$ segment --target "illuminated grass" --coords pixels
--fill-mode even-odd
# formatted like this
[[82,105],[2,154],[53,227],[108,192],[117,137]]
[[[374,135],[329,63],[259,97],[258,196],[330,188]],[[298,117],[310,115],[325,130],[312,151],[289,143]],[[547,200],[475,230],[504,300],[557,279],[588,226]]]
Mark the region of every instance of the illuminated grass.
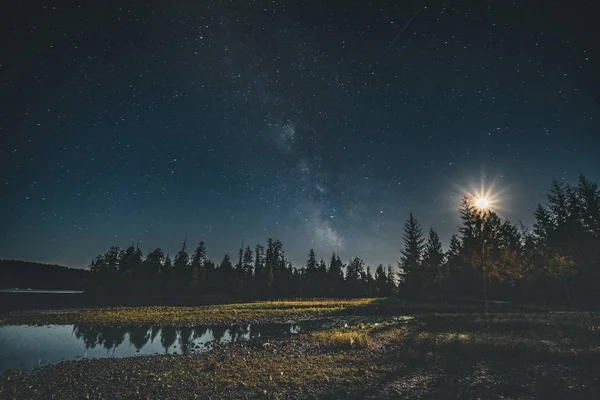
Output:
[[71,324],[116,325],[153,324],[168,325],[219,324],[251,323],[260,322],[281,322],[325,316],[369,305],[374,299],[353,299],[351,300],[334,300],[276,301],[188,307],[164,306],[140,307],[116,307],[94,308],[74,310],[61,310],[20,313],[14,313],[0,317],[0,324]]
[[[366,318],[347,328],[338,328],[275,339],[263,339],[263,343],[241,343],[217,348],[211,352],[184,356],[160,356],[72,361],[58,364],[33,374],[17,374],[0,377],[0,392],[4,389],[9,398],[50,398],[51,393],[62,399],[97,398],[243,398],[561,398],[597,398],[600,391],[597,375],[600,360],[600,315],[589,313],[502,313],[494,314],[455,313],[392,317],[374,322],[374,318]],[[225,306],[239,311],[257,308],[254,302],[251,306],[237,305]],[[287,309],[279,301],[258,309]],[[310,304],[302,309],[323,309],[324,304]],[[327,304],[335,309],[341,305]]]

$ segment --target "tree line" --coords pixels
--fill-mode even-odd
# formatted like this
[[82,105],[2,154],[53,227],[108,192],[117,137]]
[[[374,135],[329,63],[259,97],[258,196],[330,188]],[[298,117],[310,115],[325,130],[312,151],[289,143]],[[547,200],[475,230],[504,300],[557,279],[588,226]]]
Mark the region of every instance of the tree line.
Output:
[[322,259],[318,260],[311,249],[306,264],[297,268],[286,258],[281,241],[269,239],[265,247],[259,244],[253,249],[248,246],[239,250],[234,262],[227,254],[219,264],[208,259],[204,242],[200,242],[190,255],[186,239],[173,258],[156,248],[144,257],[139,247],[133,245],[125,249],[114,247],[92,260],[85,292],[98,296],[199,295],[249,299],[296,297],[367,297],[398,295],[405,298],[426,301],[488,298],[546,303],[559,302],[585,302],[596,298],[600,281],[600,192],[597,184],[580,175],[576,186],[554,181],[549,190],[547,204],[536,207],[533,229],[504,220],[494,210],[478,208],[474,196],[464,196],[459,209],[461,223],[457,234],[452,235],[448,248],[444,251],[438,234],[432,227],[426,235],[412,212],[406,222],[398,265],[399,273],[395,274],[391,266],[380,265],[373,270],[357,257],[344,263],[335,252],[327,263]]
[[315,253],[311,249],[305,266],[297,268],[286,258],[281,240],[268,239],[266,248],[259,244],[253,249],[248,246],[239,250],[235,264],[227,253],[218,265],[207,257],[205,244],[201,241],[189,255],[186,239],[173,259],[160,249],[153,250],[144,258],[139,247],[133,245],[125,249],[114,247],[93,259],[90,266],[91,273],[86,285],[86,293],[102,297],[130,297],[154,295],[196,296],[200,295],[230,298],[250,298],[343,297],[388,296],[396,292],[396,281],[391,266],[379,265],[374,272],[357,257],[345,264],[338,254],[333,254],[328,264],[323,259],[317,260]]
[[69,268],[63,266],[16,260],[0,260],[0,288],[43,289],[49,289],[80,290],[84,288],[84,283],[89,272],[85,270],[77,268]]
[[406,297],[419,299],[488,298],[543,303],[586,303],[597,302],[600,285],[600,192],[597,184],[580,175],[576,186],[554,181],[548,192],[546,205],[538,205],[534,214],[535,220],[532,230],[521,224],[517,226],[491,210],[479,209],[474,198],[468,196],[463,198],[459,211],[462,223],[457,234],[452,236],[448,248],[444,253],[437,232],[430,228],[426,239],[417,220],[411,215],[405,226],[404,240],[405,244],[399,264],[402,271],[400,289]]

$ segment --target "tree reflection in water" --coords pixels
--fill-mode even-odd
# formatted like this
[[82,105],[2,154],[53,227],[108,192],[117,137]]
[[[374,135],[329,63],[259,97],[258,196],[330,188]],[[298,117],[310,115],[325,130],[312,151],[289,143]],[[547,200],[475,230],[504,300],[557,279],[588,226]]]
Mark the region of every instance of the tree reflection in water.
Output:
[[74,336],[83,342],[87,350],[102,346],[107,350],[107,355],[111,349],[113,354],[118,347],[123,344],[127,336],[129,340],[129,345],[135,348],[137,353],[147,345],[153,344],[156,338],[160,336],[160,343],[166,355],[177,344],[182,354],[187,354],[203,345],[209,347],[212,342],[236,342],[263,337],[277,337],[300,332],[300,326],[292,324],[266,324],[231,326],[199,326],[193,327],[189,326],[183,327],[146,325],[123,327],[97,326],[78,324],[73,327]]

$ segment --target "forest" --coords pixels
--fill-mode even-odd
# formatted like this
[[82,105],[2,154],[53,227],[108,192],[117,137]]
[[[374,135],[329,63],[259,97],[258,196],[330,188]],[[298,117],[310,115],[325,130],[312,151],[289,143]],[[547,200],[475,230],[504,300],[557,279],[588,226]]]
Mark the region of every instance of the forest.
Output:
[[464,196],[459,209],[461,224],[444,251],[438,233],[432,228],[426,233],[416,217],[411,214],[405,224],[403,242],[399,244],[399,259],[396,273],[391,265],[368,266],[358,257],[345,262],[335,252],[328,261],[318,260],[312,249],[304,266],[294,266],[286,259],[281,240],[269,239],[266,245],[240,248],[233,260],[228,254],[218,263],[207,258],[206,245],[202,241],[193,249],[189,249],[186,239],[173,258],[158,248],[144,256],[137,245],[123,249],[114,247],[93,259],[85,288],[86,294],[103,299],[143,298],[168,295],[245,299],[320,297],[378,297],[395,296],[418,301],[480,301],[495,300],[547,304],[590,305],[600,283],[600,192],[596,183],[581,175],[575,185],[554,180],[547,194],[547,204],[536,206],[532,228],[501,218],[494,210],[478,208],[474,196]]
[[84,283],[89,272],[82,269],[40,263],[15,260],[0,260],[0,288],[23,288],[46,289],[80,290],[84,288]]

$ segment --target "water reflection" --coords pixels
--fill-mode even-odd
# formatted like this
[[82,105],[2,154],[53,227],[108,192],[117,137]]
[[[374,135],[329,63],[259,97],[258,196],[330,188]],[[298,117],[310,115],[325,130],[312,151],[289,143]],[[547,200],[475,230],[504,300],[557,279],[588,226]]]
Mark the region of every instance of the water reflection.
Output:
[[0,372],[7,369],[29,369],[42,365],[64,360],[83,358],[124,357],[147,354],[189,354],[208,350],[216,342],[239,342],[261,337],[276,337],[300,332],[302,328],[295,324],[271,324],[228,326],[190,326],[182,327],[145,325],[120,327],[101,327],[100,326],[81,325],[15,326],[0,326]]
[[201,326],[193,327],[155,326],[145,325],[129,327],[107,327],[84,325],[73,325],[74,336],[82,341],[86,349],[93,349],[99,346],[114,353],[127,339],[129,344],[139,353],[148,343],[153,344],[156,338],[160,336],[160,344],[165,354],[173,353],[173,349],[179,348],[181,353],[186,354],[202,345],[209,347],[212,342],[235,342],[248,340],[261,337],[277,337],[282,335],[299,333],[301,329],[299,325],[293,324],[261,324],[263,325],[222,326]]

